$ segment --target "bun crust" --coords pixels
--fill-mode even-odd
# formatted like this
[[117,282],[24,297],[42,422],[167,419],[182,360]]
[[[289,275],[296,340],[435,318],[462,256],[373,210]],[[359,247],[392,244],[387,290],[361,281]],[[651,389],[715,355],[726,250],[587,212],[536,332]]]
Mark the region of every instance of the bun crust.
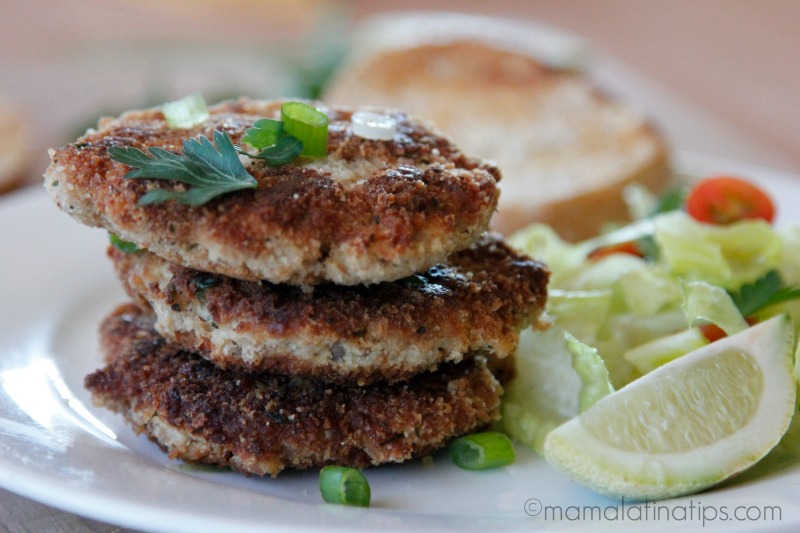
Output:
[[605,223],[628,219],[621,192],[628,184],[637,183],[658,192],[670,178],[667,146],[663,138],[639,111],[602,93],[582,74],[545,65],[529,54],[454,31],[448,43],[440,32],[435,42],[408,43],[405,47],[385,48],[369,56],[359,55],[344,65],[328,86],[325,101],[350,105],[376,105],[399,108],[430,121],[432,125],[454,139],[465,151],[496,162],[503,175],[498,212],[492,220],[492,228],[506,234],[534,222],[545,222],[570,241],[595,235]]

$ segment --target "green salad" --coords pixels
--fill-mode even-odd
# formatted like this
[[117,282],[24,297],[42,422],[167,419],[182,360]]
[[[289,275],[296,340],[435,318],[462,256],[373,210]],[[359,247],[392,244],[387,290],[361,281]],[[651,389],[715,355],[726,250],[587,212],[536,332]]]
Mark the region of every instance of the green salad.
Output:
[[595,402],[667,363],[719,339],[740,332],[771,317],[789,313],[796,339],[800,313],[800,227],[779,228],[773,227],[774,208],[769,196],[752,184],[736,178],[718,177],[700,181],[691,191],[671,194],[661,200],[641,190],[632,191],[632,211],[641,214],[633,223],[584,242],[568,244],[545,225],[533,225],[510,237],[511,244],[546,263],[552,272],[546,316],[551,326],[543,330],[526,329],[522,334],[517,356],[518,376],[508,385],[503,408],[503,429],[516,440],[542,452],[547,433],[591,407]]

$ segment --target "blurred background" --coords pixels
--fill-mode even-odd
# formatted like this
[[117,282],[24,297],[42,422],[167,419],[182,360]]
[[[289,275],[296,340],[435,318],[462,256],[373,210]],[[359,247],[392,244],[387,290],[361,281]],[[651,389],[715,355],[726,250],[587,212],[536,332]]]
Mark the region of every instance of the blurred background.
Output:
[[591,70],[602,87],[639,104],[661,125],[675,147],[739,159],[800,173],[800,57],[800,2],[793,0],[719,0],[658,2],[645,0],[501,0],[485,1],[289,0],[103,0],[0,0],[0,109],[15,109],[14,119],[3,119],[6,128],[27,128],[26,152],[24,175],[26,183],[37,183],[47,163],[46,149],[69,142],[103,115],[160,103],[200,90],[209,102],[233,96],[314,96],[328,73],[348,49],[353,31],[376,14],[401,10],[454,10],[491,15],[553,26],[582,39],[590,56]]

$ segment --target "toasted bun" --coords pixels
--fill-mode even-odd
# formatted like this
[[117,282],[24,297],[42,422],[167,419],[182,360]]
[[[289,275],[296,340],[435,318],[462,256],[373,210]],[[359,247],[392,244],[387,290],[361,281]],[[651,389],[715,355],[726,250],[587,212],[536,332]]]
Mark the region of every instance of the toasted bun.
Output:
[[[532,56],[532,47],[525,46],[517,24],[509,24],[509,31],[503,32],[501,22],[485,18],[485,27],[477,24],[474,17],[456,21],[444,16],[436,20],[436,31],[422,32],[426,24],[434,24],[431,17],[423,17],[418,25],[408,18],[395,22],[381,21],[382,31],[366,30],[370,43],[356,43],[357,53],[340,69],[327,88],[326,101],[350,105],[378,105],[399,108],[429,120],[433,125],[455,139],[464,150],[496,161],[504,175],[498,212],[491,222],[494,229],[506,234],[537,220],[549,224],[566,239],[577,240],[596,234],[604,223],[628,219],[621,190],[632,182],[659,191],[669,178],[667,150],[664,140],[635,108],[603,95],[586,77],[575,71],[553,67]],[[573,50],[556,58],[557,62],[570,61],[580,55]],[[375,44],[376,35],[387,35],[385,44]],[[365,55],[364,47],[375,51]]]
[[7,191],[21,184],[24,180],[29,161],[29,154],[30,138],[26,118],[21,109],[10,102],[0,99],[0,193]]

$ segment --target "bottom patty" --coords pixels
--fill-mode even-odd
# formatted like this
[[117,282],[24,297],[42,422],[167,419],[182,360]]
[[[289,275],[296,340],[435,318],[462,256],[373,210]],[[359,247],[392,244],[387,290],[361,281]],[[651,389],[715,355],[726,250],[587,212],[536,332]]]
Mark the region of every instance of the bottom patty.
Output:
[[101,324],[101,343],[109,365],[87,376],[85,383],[96,403],[123,414],[138,432],[144,432],[175,459],[228,466],[243,473],[275,476],[285,468],[312,468],[332,464],[361,467],[401,461],[426,454],[444,446],[450,438],[476,430],[497,419],[502,388],[486,367],[484,359],[477,357],[442,365],[436,372],[422,374],[404,382],[349,388],[305,379],[218,368],[206,360],[164,340],[153,328],[153,318],[131,303],[119,308]]

